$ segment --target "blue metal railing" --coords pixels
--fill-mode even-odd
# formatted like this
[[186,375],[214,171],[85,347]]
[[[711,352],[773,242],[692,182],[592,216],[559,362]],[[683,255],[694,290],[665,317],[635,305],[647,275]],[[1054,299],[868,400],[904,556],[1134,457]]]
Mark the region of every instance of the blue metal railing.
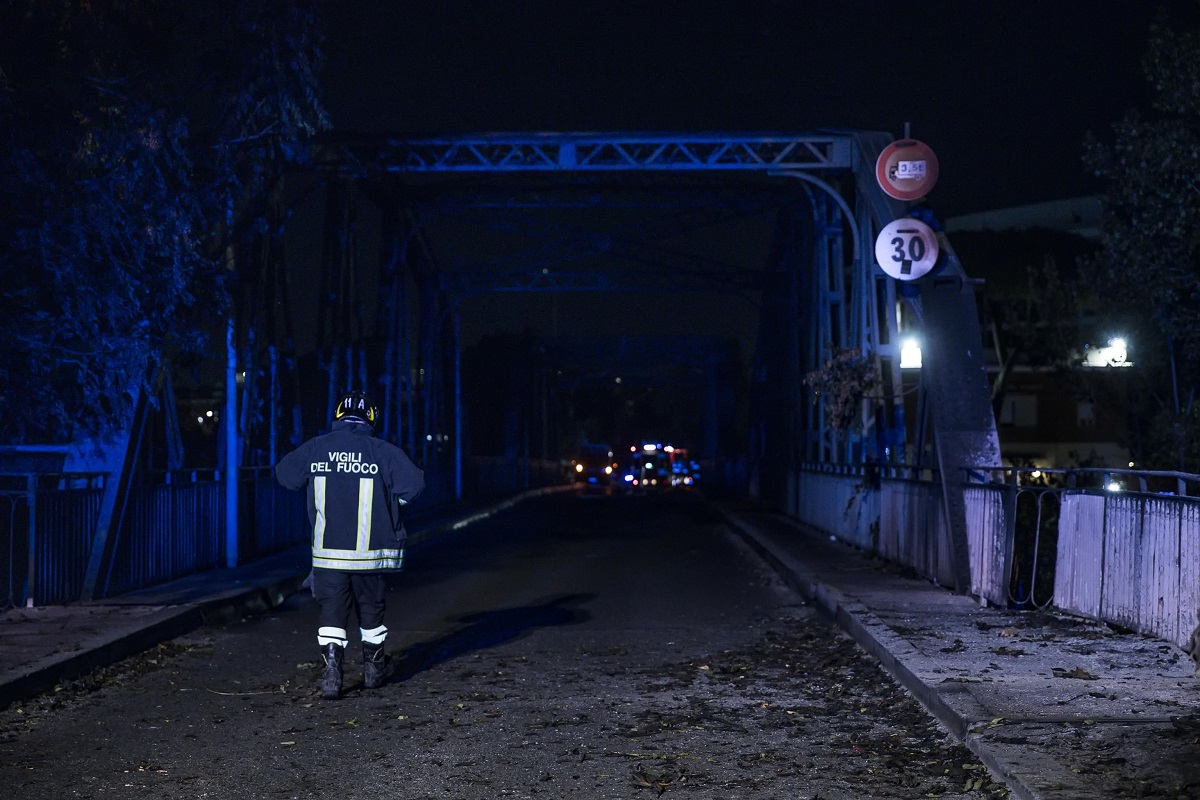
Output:
[[[59,604],[79,600],[92,553],[106,481],[105,474],[19,474],[0,475],[0,610],[17,606]],[[212,469],[146,474],[130,490],[120,526],[111,535],[111,556],[100,570],[98,596],[113,596],[224,565],[226,544],[225,492],[220,473]],[[309,540],[305,493],[285,490],[275,481],[271,468],[259,467],[239,471],[238,547],[239,561],[251,561]],[[483,499],[562,482],[562,470],[557,462],[522,459],[478,458],[466,462],[464,487],[467,498]],[[421,501],[423,508],[454,503],[453,481],[448,468],[427,472],[428,487]]]
[[63,602],[78,597],[103,491],[104,476],[99,474],[0,474],[0,606],[7,608],[17,605]]
[[223,486],[212,471],[179,472],[154,475],[155,482],[132,487],[107,576],[101,574],[102,595],[112,596],[221,565],[223,552],[224,504]]

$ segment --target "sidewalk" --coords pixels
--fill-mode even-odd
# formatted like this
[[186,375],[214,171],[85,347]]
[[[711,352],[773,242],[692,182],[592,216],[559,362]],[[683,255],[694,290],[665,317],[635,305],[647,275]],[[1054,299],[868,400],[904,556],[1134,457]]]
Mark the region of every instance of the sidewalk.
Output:
[[1200,682],[1190,658],[1173,644],[1139,634],[1117,631],[1105,624],[1051,612],[1024,612],[984,606],[923,580],[902,576],[901,570],[774,514],[723,506],[725,520],[771,563],[790,585],[834,618],[847,632],[1021,798],[1051,800],[1139,797],[1200,797],[1200,728],[1181,718],[1200,711]]
[[[792,587],[823,609],[1021,798],[1044,800],[1140,797],[1200,797],[1200,730],[1172,721],[1200,711],[1200,678],[1194,677],[1192,661],[1173,644],[1061,614],[988,608],[952,593],[771,513],[726,504],[719,507],[727,523],[766,559]],[[101,603],[14,610],[0,614],[0,707],[214,621],[275,607],[298,588],[308,572],[308,547],[302,546],[235,569],[213,571]],[[432,520],[412,533],[414,546],[540,492],[532,492],[493,506],[464,510],[451,519]]]

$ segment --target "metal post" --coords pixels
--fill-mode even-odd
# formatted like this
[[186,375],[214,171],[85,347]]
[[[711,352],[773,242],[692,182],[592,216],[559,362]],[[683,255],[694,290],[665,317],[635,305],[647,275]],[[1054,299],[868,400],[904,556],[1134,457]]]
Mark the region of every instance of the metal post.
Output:
[[273,343],[268,348],[270,383],[269,389],[268,434],[269,438],[268,455],[268,465],[273,466],[277,460],[277,426],[278,414],[277,401],[279,396],[277,358],[277,349]]
[[28,530],[28,567],[27,580],[26,607],[32,608],[35,604],[35,592],[37,588],[37,551],[36,532],[37,474],[29,474],[27,478],[27,489],[29,513]]
[[453,314],[454,358],[454,422],[455,484],[455,499],[462,499],[463,465],[462,440],[462,390],[461,367],[461,320],[457,307]]
[[[271,468],[277,463],[278,455],[278,445],[277,426],[279,414],[278,407],[278,401],[280,394],[278,383],[277,356],[276,348],[273,343],[268,349],[270,367],[269,412],[268,433],[269,437],[268,456],[267,466]],[[273,487],[268,496],[270,524],[274,530],[278,522],[276,514],[277,510],[277,492]]]
[[231,313],[227,322],[225,401],[222,417],[224,444],[224,473],[226,566],[235,567],[238,563],[238,456],[240,449],[238,438],[237,397],[237,364],[235,320]]
[[[117,464],[110,461],[108,472],[104,480],[104,490],[93,536],[80,599],[86,601],[98,599],[106,593],[114,566],[114,556],[122,526],[124,513],[137,465],[150,402],[147,391],[140,384],[134,388],[137,398],[129,429],[114,444],[114,452],[122,452],[122,458]],[[151,380],[147,375],[146,384]]]
[[[1005,541],[1001,552],[1004,560],[1000,574],[1001,585],[990,587],[995,601],[1000,604],[1007,600],[1021,601],[1021,597],[1014,597],[1011,591],[1015,551],[1018,500],[1020,491],[1019,482],[1019,470],[1013,466],[1004,497],[1003,507],[1005,519]],[[983,587],[985,592],[989,588],[985,579]]]

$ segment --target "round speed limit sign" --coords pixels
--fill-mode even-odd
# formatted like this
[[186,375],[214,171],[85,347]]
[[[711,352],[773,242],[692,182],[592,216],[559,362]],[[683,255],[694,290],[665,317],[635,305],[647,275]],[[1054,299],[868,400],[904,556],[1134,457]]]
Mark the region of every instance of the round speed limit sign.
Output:
[[889,223],[880,231],[875,244],[876,259],[880,266],[889,276],[902,281],[912,281],[921,278],[932,269],[938,258],[939,247],[936,235],[927,224],[912,218],[901,218]]

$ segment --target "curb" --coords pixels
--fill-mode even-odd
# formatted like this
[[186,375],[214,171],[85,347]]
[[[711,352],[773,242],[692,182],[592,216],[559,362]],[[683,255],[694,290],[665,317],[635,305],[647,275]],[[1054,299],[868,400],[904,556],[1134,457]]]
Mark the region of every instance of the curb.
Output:
[[240,590],[230,596],[219,596],[194,604],[202,617],[202,624],[225,624],[245,616],[263,613],[279,606],[289,597],[300,590],[309,573],[305,572],[281,579],[269,585]]
[[134,625],[112,633],[100,635],[89,641],[81,643],[79,650],[54,655],[16,669],[13,676],[4,678],[0,685],[0,708],[51,689],[60,681],[75,678],[152,647],[163,641],[187,633],[203,625],[203,615],[199,608],[192,606],[166,607],[148,618],[141,619]]
[[249,614],[262,613],[278,606],[299,589],[306,575],[297,575],[278,580],[269,584],[236,589],[201,602],[167,606],[150,616],[141,618],[113,632],[98,635],[79,644],[75,651],[56,654],[18,668],[11,675],[0,678],[0,709],[49,690],[61,681],[76,678],[149,649],[163,642],[191,632],[207,624],[224,624]]
[[[744,539],[780,576],[795,591],[812,602],[848,633],[855,642],[874,658],[941,723],[955,739],[965,746],[1022,800],[1040,800],[1041,796],[1016,775],[1010,765],[971,734],[971,718],[934,687],[927,684],[918,677],[919,662],[926,660],[908,644],[893,634],[882,621],[855,599],[821,581],[812,571],[759,535],[732,512],[718,509],[726,525]],[[955,692],[957,698],[969,705],[975,701],[966,691]],[[988,716],[981,711],[973,716],[977,721]]]

